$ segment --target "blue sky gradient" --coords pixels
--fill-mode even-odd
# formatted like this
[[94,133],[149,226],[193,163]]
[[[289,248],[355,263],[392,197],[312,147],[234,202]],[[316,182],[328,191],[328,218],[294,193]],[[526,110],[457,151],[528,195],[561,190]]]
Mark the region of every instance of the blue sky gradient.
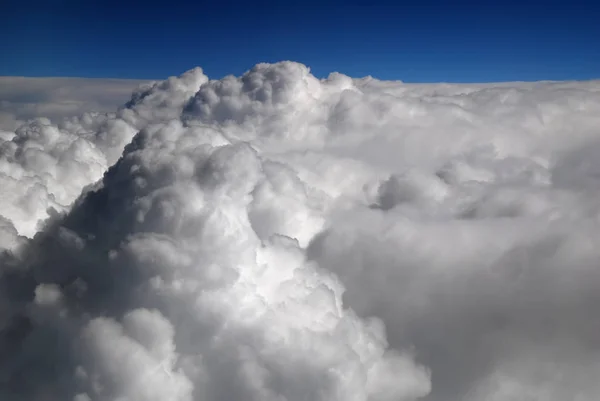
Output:
[[578,80],[600,78],[600,2],[586,1],[439,1],[425,0],[416,2],[344,1],[238,1],[188,2],[108,1],[90,2],[66,0],[45,1],[3,0],[2,7],[0,75],[39,76],[61,76],[159,79],[179,74],[195,66],[201,66],[212,79],[229,74],[240,74],[259,62],[294,60],[309,65],[316,76],[323,77],[334,70],[356,77],[370,75],[383,79],[397,79],[409,82],[483,82],[525,80]]

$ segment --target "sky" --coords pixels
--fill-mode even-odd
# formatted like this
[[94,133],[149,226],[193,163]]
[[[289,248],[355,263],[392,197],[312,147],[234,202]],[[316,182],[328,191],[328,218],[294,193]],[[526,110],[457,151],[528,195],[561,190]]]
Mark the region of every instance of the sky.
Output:
[[448,2],[429,0],[414,2],[344,1],[232,1],[164,2],[118,1],[87,2],[60,0],[50,2],[39,0],[26,1],[4,0],[2,6],[0,75],[146,79],[163,79],[200,65],[210,78],[219,78],[229,74],[239,75],[258,63],[291,60],[306,64],[317,77],[325,77],[333,70],[355,77],[366,76],[410,82],[477,82],[559,80],[582,80],[600,78],[600,3],[582,0],[537,2],[507,1],[464,1]]

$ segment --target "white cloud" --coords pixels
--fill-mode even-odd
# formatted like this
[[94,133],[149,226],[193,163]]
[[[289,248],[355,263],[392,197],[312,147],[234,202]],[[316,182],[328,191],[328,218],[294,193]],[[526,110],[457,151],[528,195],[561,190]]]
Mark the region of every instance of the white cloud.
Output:
[[[24,183],[3,199],[2,242],[0,308],[7,317],[0,350],[0,396],[21,400],[362,400],[530,400],[596,399],[598,367],[596,307],[600,278],[596,268],[600,255],[593,241],[600,233],[596,152],[600,125],[600,82],[481,85],[413,85],[332,75],[327,80],[316,80],[305,66],[287,62],[258,65],[243,76],[210,81],[198,69],[135,93],[127,106],[113,115],[91,115],[54,126],[41,120],[6,135],[2,160],[7,182]],[[55,217],[29,241],[16,233],[32,235],[49,201],[68,214]],[[69,206],[84,186],[95,182],[110,164],[102,180]]]
[[[88,112],[80,116],[65,118],[55,123],[46,118],[37,118],[20,125],[13,131],[4,131],[0,141],[0,185],[3,189],[3,195],[0,199],[0,215],[11,220],[20,235],[31,236],[39,229],[39,224],[49,216],[48,209],[63,211],[80,195],[83,188],[101,178],[106,169],[118,159],[124,147],[138,130],[142,129],[149,121],[157,122],[176,117],[185,103],[207,79],[198,68],[178,78],[173,77],[161,83],[145,84],[134,92],[134,103],[120,109],[115,113]],[[109,82],[106,87],[116,90]]]

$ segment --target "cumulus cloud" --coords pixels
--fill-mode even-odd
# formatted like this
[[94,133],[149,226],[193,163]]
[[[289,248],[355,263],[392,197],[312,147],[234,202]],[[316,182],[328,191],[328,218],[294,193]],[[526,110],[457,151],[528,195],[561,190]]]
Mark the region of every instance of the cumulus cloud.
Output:
[[173,77],[163,82],[141,85],[134,93],[132,101],[114,113],[87,112],[80,116],[65,118],[55,123],[44,117],[31,120],[19,126],[13,131],[0,131],[0,185],[3,189],[3,195],[0,199],[0,215],[11,221],[20,235],[32,236],[53,210],[59,212],[65,211],[87,185],[92,184],[101,178],[106,169],[118,159],[124,147],[138,131],[150,122],[166,121],[177,116],[184,104],[207,79],[200,69],[195,69],[177,78]]
[[[4,196],[0,222],[1,276],[0,397],[13,400],[344,400],[594,400],[599,391],[598,319],[594,318],[600,279],[597,266],[600,255],[592,240],[600,233],[596,152],[600,125],[600,82],[579,82],[484,85],[413,85],[333,74],[320,81],[301,63],[259,64],[242,76],[210,81],[199,69],[139,89],[116,114],[90,114],[55,125],[42,119],[4,135],[3,171],[17,195]],[[46,212],[49,204],[63,214]]]

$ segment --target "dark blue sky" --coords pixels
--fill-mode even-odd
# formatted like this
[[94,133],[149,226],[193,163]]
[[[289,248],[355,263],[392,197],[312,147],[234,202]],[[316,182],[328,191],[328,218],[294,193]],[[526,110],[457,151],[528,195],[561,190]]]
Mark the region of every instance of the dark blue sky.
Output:
[[268,1],[158,2],[146,1],[0,0],[2,19],[0,26],[0,75],[102,77],[156,79],[179,74],[195,66],[201,66],[211,78],[219,78],[229,73],[240,74],[259,62],[272,62],[287,59],[308,64],[316,76],[325,76],[333,70],[353,76],[371,75],[384,79],[398,79],[409,82],[474,82],[520,80],[555,80],[600,78],[600,1],[438,1],[426,0],[411,2],[351,1]]

